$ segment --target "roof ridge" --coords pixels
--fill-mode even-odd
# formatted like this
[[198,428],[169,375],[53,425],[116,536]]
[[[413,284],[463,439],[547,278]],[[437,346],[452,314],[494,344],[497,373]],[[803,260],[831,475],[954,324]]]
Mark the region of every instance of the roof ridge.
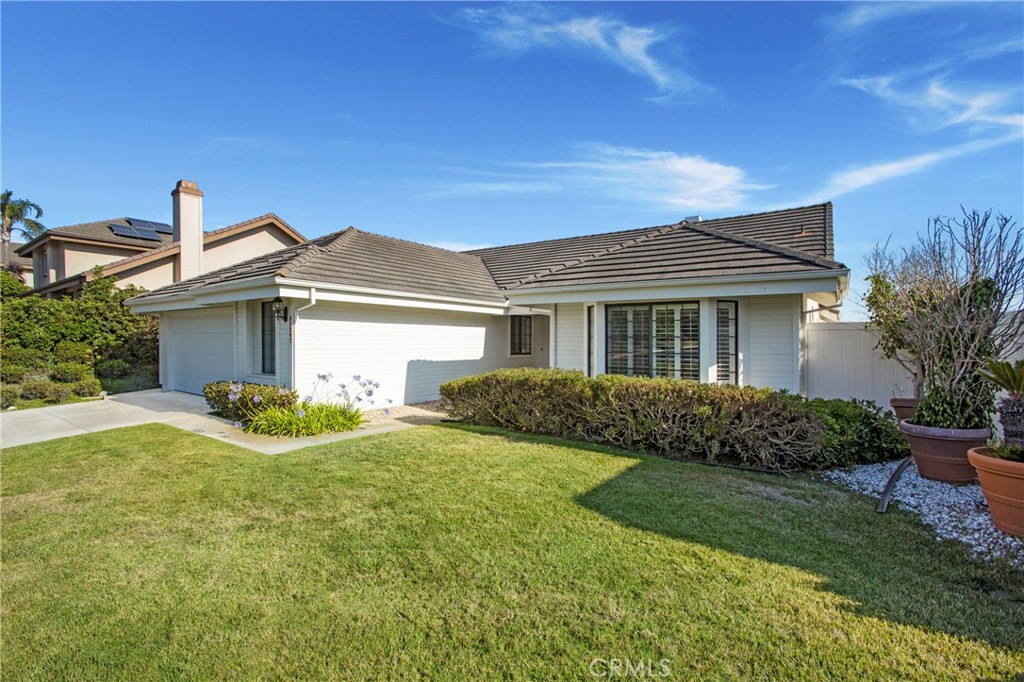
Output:
[[[702,223],[749,218],[779,213],[783,213],[802,210],[806,209],[819,208],[831,205],[831,201],[824,202],[799,206],[773,209],[765,211],[715,218],[707,218],[700,221]],[[696,223],[688,223],[692,225]]]
[[576,235],[535,241],[523,242],[472,249],[456,253],[460,253],[474,255],[481,252],[500,250],[523,246],[527,246],[580,239],[585,239],[595,237],[603,237],[611,235],[659,229],[665,225],[655,225],[653,226],[631,228],[586,234],[582,235]]
[[727,239],[751,246],[825,267],[832,268],[845,265],[832,259],[820,257],[810,253],[764,241],[743,236],[724,230],[720,230],[706,226],[702,223],[684,223],[683,226],[717,237]]
[[286,262],[275,274],[279,276],[288,277],[294,276],[294,270],[303,265],[313,258],[323,253],[332,252],[345,242],[349,241],[352,235],[359,232],[356,227],[350,226],[336,233],[332,233],[317,239],[323,239],[327,237],[334,237],[323,246],[312,241],[308,241],[302,245],[310,247]]
[[510,290],[574,266],[614,253],[634,245],[645,242],[657,236],[668,233],[685,224],[683,223],[674,224],[651,228],[646,232],[633,238],[596,251],[589,255],[569,260],[550,267],[544,270],[533,273],[510,284],[506,288]]
[[356,228],[351,228],[362,234],[392,241],[408,244],[419,247],[428,248],[450,254],[482,260],[476,254],[469,251],[457,251],[430,244],[415,241],[367,231]]

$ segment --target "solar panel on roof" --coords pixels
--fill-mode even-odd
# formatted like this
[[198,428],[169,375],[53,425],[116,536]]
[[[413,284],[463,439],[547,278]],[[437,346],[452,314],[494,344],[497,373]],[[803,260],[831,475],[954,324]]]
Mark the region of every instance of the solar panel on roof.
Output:
[[112,224],[107,225],[115,235],[130,238],[134,238],[152,241],[163,241],[158,233],[152,228],[146,228],[128,225]]
[[144,228],[149,228],[159,233],[168,234],[172,234],[173,230],[172,225],[142,219],[130,218],[125,219],[133,226]]

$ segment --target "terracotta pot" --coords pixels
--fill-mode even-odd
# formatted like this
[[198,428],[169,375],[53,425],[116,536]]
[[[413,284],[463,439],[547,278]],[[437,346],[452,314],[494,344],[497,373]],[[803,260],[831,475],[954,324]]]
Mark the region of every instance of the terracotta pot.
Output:
[[987,500],[994,525],[1003,532],[1017,536],[1024,536],[1024,462],[1015,462],[990,456],[991,448],[981,447],[971,449],[968,454],[970,463],[975,467],[982,490]]
[[920,474],[922,478],[961,485],[975,481],[976,472],[967,457],[968,449],[984,447],[991,434],[990,429],[948,429],[918,426],[904,420],[900,422],[900,429],[906,438]]
[[911,418],[914,410],[920,399],[916,398],[894,398],[890,398],[890,404],[896,416],[897,420],[901,421],[906,420]]

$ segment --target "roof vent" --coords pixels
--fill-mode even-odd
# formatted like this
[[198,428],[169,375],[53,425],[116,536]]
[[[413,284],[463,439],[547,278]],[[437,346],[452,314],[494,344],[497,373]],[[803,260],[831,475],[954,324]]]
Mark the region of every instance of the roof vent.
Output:
[[684,218],[682,222],[687,223],[698,223],[703,221],[703,217],[699,215],[695,215]]

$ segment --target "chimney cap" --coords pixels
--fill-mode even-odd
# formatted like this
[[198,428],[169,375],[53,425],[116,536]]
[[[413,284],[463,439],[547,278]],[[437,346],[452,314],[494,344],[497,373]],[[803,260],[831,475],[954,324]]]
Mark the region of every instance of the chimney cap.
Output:
[[684,218],[682,222],[687,223],[698,223],[703,221],[702,216],[698,215],[689,216]]
[[197,183],[183,179],[178,181],[175,188],[170,195],[174,196],[180,193],[191,194],[199,197],[203,197],[203,192],[198,187]]

